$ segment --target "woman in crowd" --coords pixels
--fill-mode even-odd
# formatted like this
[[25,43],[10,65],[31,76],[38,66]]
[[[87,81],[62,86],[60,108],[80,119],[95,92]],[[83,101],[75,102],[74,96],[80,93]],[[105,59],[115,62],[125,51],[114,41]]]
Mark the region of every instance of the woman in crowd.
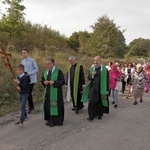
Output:
[[126,85],[125,76],[125,65],[122,65],[121,70],[121,77],[122,85],[122,89],[121,90],[122,94],[124,94]]
[[[113,100],[114,108],[117,108],[118,106],[118,91],[122,90],[121,89],[121,84],[123,84],[121,82],[121,72],[117,69],[117,65],[116,64],[112,64],[114,65],[111,65],[111,70],[109,72],[110,81],[110,85],[109,85],[112,91]],[[116,83],[119,82],[121,83],[120,85],[120,86],[119,88],[119,84]]]
[[143,102],[142,98],[143,96],[144,91],[146,82],[147,80],[148,79],[146,74],[144,70],[143,69],[142,65],[141,64],[137,64],[136,66],[136,70],[133,76],[133,81],[134,95],[134,101],[133,105],[137,105],[138,104],[137,99],[140,98],[140,102]]
[[135,71],[135,68],[131,62],[129,63],[128,64],[126,68],[125,67],[125,72],[127,87],[127,94],[126,98],[127,98],[131,97],[132,85],[131,78]]
[[145,91],[146,93],[150,91],[150,65],[148,63],[145,67],[145,71],[147,75],[148,80],[147,80],[145,88]]

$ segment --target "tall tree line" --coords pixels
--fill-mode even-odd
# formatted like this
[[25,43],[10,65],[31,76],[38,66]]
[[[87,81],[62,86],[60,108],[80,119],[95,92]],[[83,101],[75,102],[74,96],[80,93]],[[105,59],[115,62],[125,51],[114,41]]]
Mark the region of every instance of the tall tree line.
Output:
[[23,0],[3,0],[2,2],[6,7],[6,13],[3,13],[0,19],[0,38],[1,42],[3,42],[7,45],[13,45],[13,49],[15,50],[19,49],[24,46],[27,46],[32,49],[35,48],[45,51],[43,50],[54,51],[52,52],[68,49],[73,49],[75,52],[92,56],[99,54],[104,58],[108,58],[112,57],[121,58],[125,57],[138,56],[138,57],[142,56],[146,57],[150,56],[150,51],[149,53],[150,45],[150,40],[148,39],[139,38],[134,40],[127,46],[124,35],[125,30],[121,30],[121,27],[116,25],[115,22],[106,15],[98,18],[94,24],[90,26],[93,31],[90,33],[86,31],[81,31],[72,33],[72,34],[68,39],[65,35],[61,35],[59,32],[47,27],[47,25],[43,26],[39,24],[31,24],[31,22],[25,20],[25,15],[24,10],[27,8],[21,4]]

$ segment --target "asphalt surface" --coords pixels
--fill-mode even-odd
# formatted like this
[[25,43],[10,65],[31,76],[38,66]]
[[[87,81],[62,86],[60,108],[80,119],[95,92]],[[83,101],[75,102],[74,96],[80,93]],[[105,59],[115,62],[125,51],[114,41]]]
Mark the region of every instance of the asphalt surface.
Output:
[[65,120],[63,126],[58,126],[52,127],[46,126],[43,118],[41,112],[41,106],[36,106],[36,109],[32,113],[28,115],[28,120],[24,122],[24,127],[20,127],[15,125],[15,123],[19,116],[19,111],[0,118],[0,150],[150,150],[150,93],[145,93],[143,98],[144,102],[137,105],[133,105],[133,98],[126,99],[125,95],[119,94],[119,104],[117,109],[114,109],[112,102],[112,97],[110,97],[110,115],[105,114],[101,121],[96,118],[90,123],[86,118],[88,117],[87,110],[87,102],[84,108],[76,115],[71,109],[73,104],[69,103],[65,103]]

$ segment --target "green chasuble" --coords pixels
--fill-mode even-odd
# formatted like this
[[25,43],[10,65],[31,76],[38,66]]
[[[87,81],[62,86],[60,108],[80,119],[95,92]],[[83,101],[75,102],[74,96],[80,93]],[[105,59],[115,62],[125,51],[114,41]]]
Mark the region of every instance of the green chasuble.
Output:
[[[53,87],[53,85],[50,85],[50,100],[49,98],[50,102],[50,115],[53,116],[58,116],[58,107],[57,103],[58,99],[58,89]],[[58,80],[58,70],[59,70],[56,66],[55,69],[51,74],[51,79],[49,80],[56,81]],[[47,68],[44,72],[44,78],[46,82],[47,79],[47,75],[49,74],[47,74],[49,70]],[[47,86],[44,90],[43,99],[43,105],[45,102],[45,98],[46,92],[47,88],[46,90]]]
[[[100,91],[100,94],[102,101],[103,106],[108,107],[107,94],[108,94],[107,87],[107,81],[108,83],[107,78],[108,80],[107,73],[107,68],[105,66],[101,65],[101,70],[100,75],[101,73],[100,78],[101,76],[100,81],[100,88],[101,86],[99,93]],[[91,84],[91,82],[90,82],[85,89],[83,93],[81,101],[83,102],[87,102],[88,100],[88,96]],[[95,69],[95,67],[93,64],[90,69],[90,76]]]
[[[77,101],[78,91],[79,80],[80,68],[81,65],[77,63],[75,68],[74,77],[73,86],[74,84],[73,90],[73,94],[75,106],[77,105]],[[70,69],[69,67],[69,72],[67,73],[70,73]]]

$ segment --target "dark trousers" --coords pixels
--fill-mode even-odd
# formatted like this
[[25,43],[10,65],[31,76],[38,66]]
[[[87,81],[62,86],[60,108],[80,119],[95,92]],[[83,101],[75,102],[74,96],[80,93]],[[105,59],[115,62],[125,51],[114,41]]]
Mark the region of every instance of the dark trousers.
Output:
[[51,121],[50,112],[50,102],[49,97],[50,99],[50,94],[46,94],[45,98],[44,109],[44,119],[48,121],[49,123]]
[[34,85],[34,83],[30,84],[29,85],[29,90],[28,103],[29,109],[34,109],[33,98],[32,97],[32,93]]
[[125,91],[126,82],[124,81],[122,81],[122,88],[121,92],[124,93]]

